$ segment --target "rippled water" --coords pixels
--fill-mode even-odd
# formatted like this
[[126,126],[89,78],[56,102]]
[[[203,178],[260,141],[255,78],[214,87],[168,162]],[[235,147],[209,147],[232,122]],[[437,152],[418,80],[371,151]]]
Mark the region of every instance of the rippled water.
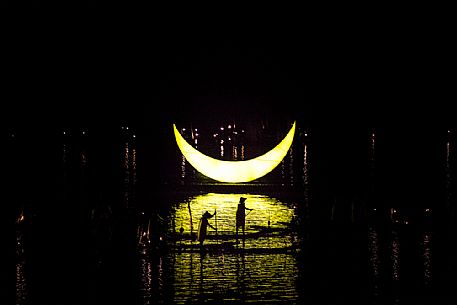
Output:
[[[208,244],[218,242],[218,234],[225,241],[234,241],[235,237],[235,216],[238,202],[240,197],[246,197],[246,207],[253,209],[252,211],[247,211],[245,234],[248,235],[257,232],[262,229],[270,229],[271,233],[264,236],[256,236],[256,239],[250,238],[246,240],[245,247],[269,247],[274,248],[290,246],[292,232],[282,236],[278,236],[277,232],[288,228],[296,216],[292,203],[290,207],[277,199],[265,195],[245,194],[231,194],[209,193],[188,198],[185,202],[178,203],[174,208],[174,213],[171,217],[171,222],[170,229],[183,234],[195,233],[198,228],[198,223],[202,214],[206,211],[217,212],[215,216],[209,220],[211,224],[218,229],[216,230],[208,228]],[[192,239],[184,239],[184,242],[190,242]]]
[[[455,210],[453,157],[455,153],[451,140],[442,142],[442,158],[437,162],[442,170],[440,193],[422,200],[420,195],[391,198],[378,189],[395,174],[379,174],[378,159],[386,155],[386,148],[378,152],[378,137],[369,132],[363,145],[344,148],[337,161],[355,161],[354,150],[363,146],[366,152],[365,172],[345,172],[350,166],[337,165],[331,179],[325,180],[322,173],[315,174],[316,168],[327,174],[324,162],[315,157],[318,151],[315,142],[301,139],[272,175],[272,182],[265,178],[258,184],[226,187],[206,182],[176,153],[174,184],[164,186],[160,196],[151,196],[144,178],[145,160],[151,160],[131,137],[113,148],[77,140],[47,147],[46,153],[39,153],[40,161],[53,162],[53,172],[35,171],[34,196],[26,192],[17,200],[15,252],[15,296],[16,304],[157,304],[238,304],[242,303],[289,304],[455,304]],[[246,206],[253,209],[246,217],[246,239],[236,244],[235,227],[235,212],[240,197],[247,197]],[[218,213],[209,221],[216,229],[209,229],[203,250],[193,238],[197,231],[200,218],[205,211]],[[23,151],[15,159],[22,169],[29,169]],[[337,177],[343,178],[344,188],[335,181]],[[224,148],[224,152],[232,151],[239,157],[240,151]],[[418,180],[410,176],[409,187]],[[47,179],[40,180],[38,176],[45,173]],[[420,168],[428,166],[419,161]]]
[[[204,302],[217,303],[234,303],[258,301],[279,302],[289,303],[298,301],[298,293],[296,289],[296,283],[297,261],[292,253],[277,253],[261,252],[271,249],[283,249],[292,246],[294,232],[277,233],[287,229],[294,215],[294,209],[277,199],[265,195],[209,193],[190,197],[185,202],[177,203],[172,213],[169,233],[185,235],[190,232],[204,211],[217,211],[210,223],[218,229],[209,233],[205,246],[211,249],[211,245],[226,244],[235,241],[235,230],[234,225],[236,208],[240,197],[247,197],[246,205],[254,210],[247,215],[246,236],[246,241],[236,246],[237,252],[223,247],[214,251],[206,251],[196,247],[197,251],[185,251],[187,246],[198,245],[198,242],[189,237],[176,240],[173,244],[178,245],[177,250],[167,254],[163,257],[168,267],[166,271],[169,284],[168,290],[173,291],[169,299],[165,299],[164,303],[181,304],[199,304]],[[250,234],[258,232],[260,228],[268,228],[272,230],[259,237],[251,238]],[[147,282],[149,275],[145,273],[143,282]],[[253,248],[260,251],[250,252]]]
[[290,304],[298,301],[298,294],[296,288],[296,280],[297,264],[294,258],[288,254],[246,254],[242,252],[238,254],[213,254],[191,253],[172,253],[169,258],[173,263],[172,278],[174,279],[172,287],[174,294],[171,304],[197,304],[207,302],[214,303],[235,303],[259,301]]
[[28,279],[26,273],[26,264],[27,262],[24,255],[24,232],[21,230],[17,230],[17,239],[16,252],[17,256],[16,269],[16,304],[19,305],[23,304],[27,304],[28,296]]

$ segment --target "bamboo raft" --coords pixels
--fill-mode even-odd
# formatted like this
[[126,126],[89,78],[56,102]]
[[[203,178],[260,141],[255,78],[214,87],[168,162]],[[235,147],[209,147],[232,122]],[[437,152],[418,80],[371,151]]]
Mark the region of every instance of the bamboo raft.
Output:
[[[174,234],[168,237],[166,243],[166,250],[174,252],[187,252],[191,253],[204,252],[245,253],[289,253],[297,251],[298,246],[294,244],[286,245],[285,244],[281,247],[266,247],[265,245],[257,247],[254,246],[253,240],[261,238],[268,238],[268,237],[284,239],[291,235],[293,232],[290,227],[276,227],[254,226],[250,226],[249,230],[244,235],[239,232],[237,237],[235,232],[219,232],[207,235],[203,246],[202,247],[196,239],[196,234],[187,233],[189,234],[180,233]],[[247,242],[248,247],[244,247]]]
[[244,247],[242,241],[238,243],[234,242],[225,242],[219,243],[205,244],[201,247],[199,243],[191,244],[176,244],[169,247],[170,252],[183,253],[238,253],[261,254],[266,254],[295,253],[299,250],[298,246],[294,245],[289,246],[285,247],[251,247],[248,248]]
[[[292,232],[291,228],[277,227],[272,227],[258,226],[254,225],[250,226],[250,230],[245,231],[244,239],[256,239],[262,237],[284,237],[291,234]],[[212,232],[206,236],[205,240],[218,240],[225,241],[232,240],[237,238],[236,233],[232,231],[219,232],[215,231],[217,232]],[[195,241],[197,236],[196,232],[191,233],[172,233],[168,240],[177,241],[185,241],[183,240]],[[240,230],[238,233],[238,239],[244,238]]]
[[[289,223],[278,223],[280,226],[270,226],[250,225],[246,230],[244,236],[239,230],[238,237],[234,231],[212,231],[207,235],[203,247],[197,240],[197,232],[172,231],[162,236],[159,243],[153,243],[149,237],[149,225],[147,230],[138,232],[139,238],[139,244],[144,254],[160,251],[179,253],[259,253],[267,254],[270,253],[294,253],[298,251],[299,247],[296,242],[291,242],[286,239],[294,236],[297,228]],[[273,246],[266,245],[265,238],[272,238],[276,240],[284,240],[284,243],[277,243]],[[264,242],[256,243],[256,239],[262,239]]]

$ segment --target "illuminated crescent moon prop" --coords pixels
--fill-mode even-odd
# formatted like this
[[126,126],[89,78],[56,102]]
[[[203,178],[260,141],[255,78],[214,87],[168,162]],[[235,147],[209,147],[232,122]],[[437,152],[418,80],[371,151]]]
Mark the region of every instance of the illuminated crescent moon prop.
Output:
[[245,182],[249,182],[264,176],[273,170],[283,159],[286,155],[292,144],[295,132],[295,127],[296,123],[294,122],[290,130],[283,140],[273,149],[262,155],[252,159],[240,161],[231,161],[219,160],[208,156],[202,153],[190,145],[182,136],[177,129],[175,124],[173,124],[175,138],[178,146],[181,152],[188,162],[198,171],[204,175],[217,181],[234,183]]

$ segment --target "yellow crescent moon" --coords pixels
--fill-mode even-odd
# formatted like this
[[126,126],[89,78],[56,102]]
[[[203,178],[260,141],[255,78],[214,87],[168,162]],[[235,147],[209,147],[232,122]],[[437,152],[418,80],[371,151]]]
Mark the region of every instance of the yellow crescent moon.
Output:
[[217,181],[235,183],[252,181],[261,177],[272,171],[283,159],[286,155],[292,144],[295,132],[295,128],[296,122],[294,122],[286,137],[275,147],[266,153],[253,159],[240,161],[233,161],[219,160],[208,156],[202,153],[190,145],[182,136],[177,129],[175,124],[173,124],[175,138],[178,146],[181,152],[189,163],[198,171],[204,175]]

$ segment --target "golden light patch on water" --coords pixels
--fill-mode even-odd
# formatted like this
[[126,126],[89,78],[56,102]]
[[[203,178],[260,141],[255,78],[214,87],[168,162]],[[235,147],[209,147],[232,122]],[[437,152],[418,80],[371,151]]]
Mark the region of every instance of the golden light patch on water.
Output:
[[[252,234],[270,228],[271,232],[277,232],[285,231],[289,226],[294,217],[294,209],[287,206],[288,205],[276,198],[264,195],[250,194],[234,194],[209,193],[198,195],[191,197],[176,205],[174,212],[174,223],[171,228],[175,232],[183,231],[183,235],[190,235],[197,232],[199,220],[206,210],[212,214],[216,211],[216,215],[210,219],[210,224],[217,229],[217,234],[224,236],[234,236],[235,232],[236,210],[241,196],[246,198],[246,207],[254,210],[246,212],[246,235]],[[274,247],[282,247],[290,245],[290,236],[278,235],[270,234],[272,235],[262,235],[255,239],[248,242],[252,245]],[[216,233],[216,229],[208,228],[208,242],[213,241]]]

